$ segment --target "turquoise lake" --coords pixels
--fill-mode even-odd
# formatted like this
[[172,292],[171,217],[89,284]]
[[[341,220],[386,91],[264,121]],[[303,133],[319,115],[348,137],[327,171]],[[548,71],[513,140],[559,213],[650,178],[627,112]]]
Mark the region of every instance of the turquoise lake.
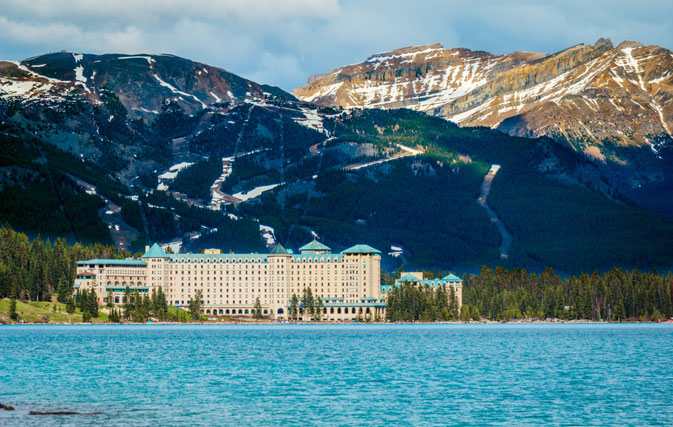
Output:
[[[252,425],[389,425],[673,425],[673,325],[669,324],[552,324],[544,325],[499,325],[209,326],[0,326],[0,402],[15,406],[15,412],[0,411],[0,425]],[[102,415],[30,416],[28,410],[98,412]]]

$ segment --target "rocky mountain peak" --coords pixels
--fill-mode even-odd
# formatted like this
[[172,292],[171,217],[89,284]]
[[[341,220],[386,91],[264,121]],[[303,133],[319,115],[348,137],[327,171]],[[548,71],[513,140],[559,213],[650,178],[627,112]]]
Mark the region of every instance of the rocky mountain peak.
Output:
[[643,43],[638,42],[625,40],[626,41],[621,42],[617,47],[619,50],[627,48],[637,49],[640,48],[645,47]]
[[0,98],[18,98],[23,102],[46,102],[59,103],[72,96],[79,96],[98,102],[103,89],[115,92],[131,117],[152,117],[160,112],[163,99],[171,99],[179,103],[186,112],[191,113],[221,102],[239,101],[247,99],[263,98],[270,94],[293,98],[280,89],[260,85],[219,68],[167,54],[113,54],[95,55],[62,51],[38,56],[21,61],[0,61]]
[[665,48],[626,41],[615,47],[609,38],[601,38],[592,45],[580,44],[553,54],[518,52],[502,55],[464,49],[446,49],[438,44],[408,47],[374,55],[361,63],[339,68],[293,91],[297,97],[320,105],[350,108],[409,108],[441,116],[464,126],[486,126],[500,129],[515,135],[537,136],[546,135],[562,140],[599,161],[630,162],[615,146],[629,146],[644,147],[656,157],[662,141],[670,140],[673,127],[673,53]]
[[599,38],[594,45],[594,49],[604,48],[607,49],[611,49],[614,47],[612,42],[610,38],[608,37],[606,38]]

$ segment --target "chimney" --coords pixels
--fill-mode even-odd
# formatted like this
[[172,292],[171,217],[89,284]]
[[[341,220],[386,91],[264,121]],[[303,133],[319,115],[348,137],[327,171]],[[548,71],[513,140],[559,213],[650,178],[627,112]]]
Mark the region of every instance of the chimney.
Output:
[[150,247],[151,246],[147,245],[145,247],[145,252],[149,251]]

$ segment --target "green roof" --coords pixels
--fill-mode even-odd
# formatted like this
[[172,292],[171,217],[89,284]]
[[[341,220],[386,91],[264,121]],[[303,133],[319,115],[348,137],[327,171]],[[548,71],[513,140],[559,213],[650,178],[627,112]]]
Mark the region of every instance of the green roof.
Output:
[[323,259],[326,261],[339,261],[342,259],[342,255],[340,254],[325,253],[321,254],[306,253],[302,254],[292,254],[293,260],[310,259],[315,260],[319,260]]
[[329,251],[332,249],[314,239],[314,240],[298,249],[301,251]]
[[130,259],[132,260],[118,259],[90,259],[92,260],[80,261],[79,260],[78,265],[106,264],[109,265],[124,265],[143,266],[147,266],[146,262],[140,260]]
[[141,258],[170,258],[156,242],[152,246]]
[[398,279],[395,282],[396,287],[403,282],[412,282],[416,283],[421,286],[425,286],[436,287],[446,285],[448,281],[448,283],[459,283],[463,280],[452,274],[450,274],[441,279],[419,279],[409,274],[407,274]]
[[368,245],[364,244],[359,244],[354,246],[353,246],[343,251],[341,253],[348,254],[381,254],[381,251],[378,250]]
[[290,255],[288,251],[279,243],[271,250],[270,255]]
[[174,263],[179,262],[183,262],[188,259],[201,262],[218,262],[218,260],[223,261],[247,260],[249,262],[267,262],[267,254],[237,254],[233,253],[221,254],[209,254],[187,253],[182,253],[178,254],[170,255],[170,262]]

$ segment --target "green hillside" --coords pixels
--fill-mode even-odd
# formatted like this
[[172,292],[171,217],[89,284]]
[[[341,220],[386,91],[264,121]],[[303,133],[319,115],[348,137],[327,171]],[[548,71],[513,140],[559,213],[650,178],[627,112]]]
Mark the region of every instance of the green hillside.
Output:
[[[119,205],[130,250],[139,251],[147,242],[183,239],[188,251],[213,246],[235,251],[267,251],[259,233],[259,223],[273,227],[277,240],[292,249],[304,244],[313,231],[336,251],[363,241],[382,250],[384,268],[446,268],[475,272],[482,264],[543,270],[547,265],[566,273],[609,269],[615,266],[646,269],[672,267],[673,220],[633,206],[605,182],[600,168],[573,151],[548,139],[515,138],[487,128],[461,128],[445,120],[409,110],[318,110],[325,134],[302,124],[305,109],[314,107],[285,99],[268,99],[261,103],[240,103],[188,114],[168,101],[154,119],[128,121],[114,93],[107,94],[103,105],[74,104],[49,122],[50,107],[42,110],[35,106],[6,108],[0,134],[2,176],[0,218],[19,230],[86,241],[111,242],[110,230],[102,220],[106,199]],[[221,157],[240,154],[221,190],[227,194],[244,193],[260,185],[281,184],[259,198],[215,212],[197,205],[209,202],[211,182],[221,173]],[[502,167],[495,177],[488,202],[514,237],[508,259],[499,258],[500,234],[477,201],[483,178],[494,163]],[[186,158],[196,164],[180,172],[168,188],[187,195],[184,201],[156,189],[158,174]],[[60,131],[74,124],[92,139],[77,146],[69,143],[75,137],[71,128],[66,139]],[[75,180],[82,180],[96,187],[96,194],[87,194]],[[108,124],[91,125],[111,112],[117,112]],[[402,247],[402,257],[387,256],[391,246]],[[408,149],[423,151],[422,155],[409,155]],[[92,128],[103,135],[94,137]],[[76,156],[80,149],[88,155]]]

